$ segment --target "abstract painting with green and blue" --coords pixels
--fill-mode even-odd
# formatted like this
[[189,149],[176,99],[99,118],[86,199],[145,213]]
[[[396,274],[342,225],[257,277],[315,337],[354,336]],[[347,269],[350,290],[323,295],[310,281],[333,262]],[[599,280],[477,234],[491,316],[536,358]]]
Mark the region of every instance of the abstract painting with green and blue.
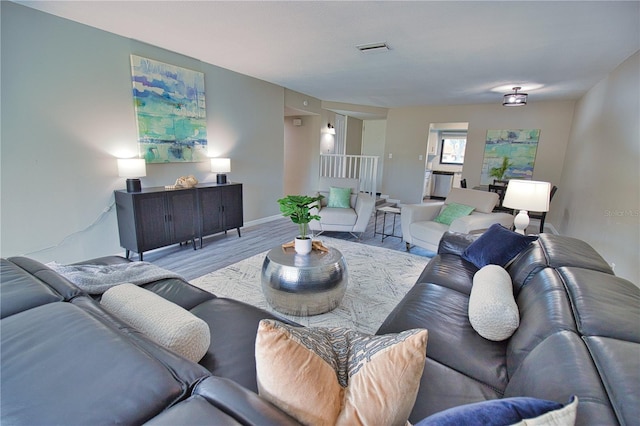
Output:
[[186,162],[207,161],[206,109],[203,73],[137,56],[131,54],[133,93],[138,129],[138,138],[141,156],[149,163]]

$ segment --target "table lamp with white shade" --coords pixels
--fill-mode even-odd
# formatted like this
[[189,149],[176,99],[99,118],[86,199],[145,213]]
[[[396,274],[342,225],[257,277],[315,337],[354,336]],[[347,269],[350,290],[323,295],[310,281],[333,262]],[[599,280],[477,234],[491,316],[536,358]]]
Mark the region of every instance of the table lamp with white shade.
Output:
[[514,219],[515,231],[521,234],[525,235],[525,230],[529,224],[529,220],[528,211],[545,212],[549,211],[549,200],[551,185],[549,182],[526,180],[517,180],[511,179],[508,184],[502,205],[505,207],[520,210]]
[[230,158],[211,158],[211,170],[213,173],[217,173],[217,184],[227,184],[227,178],[226,173],[230,172]]
[[146,176],[146,164],[145,159],[133,158],[127,158],[125,159],[118,159],[118,172],[120,177],[126,177],[127,179],[126,184],[127,192],[141,192],[141,183],[139,178]]

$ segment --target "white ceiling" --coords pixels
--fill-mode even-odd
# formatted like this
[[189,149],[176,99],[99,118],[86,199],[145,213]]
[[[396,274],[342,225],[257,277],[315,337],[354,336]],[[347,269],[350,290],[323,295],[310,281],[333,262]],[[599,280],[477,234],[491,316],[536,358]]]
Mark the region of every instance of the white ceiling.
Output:
[[[514,85],[523,86],[529,94],[529,103],[546,100],[577,99],[640,47],[640,1],[353,1],[261,1],[16,1],[21,4],[173,51],[327,101],[382,107],[486,103],[501,102],[501,95]],[[381,53],[360,53],[355,45],[386,41],[392,49]],[[507,87],[495,92],[491,90],[500,86]]]

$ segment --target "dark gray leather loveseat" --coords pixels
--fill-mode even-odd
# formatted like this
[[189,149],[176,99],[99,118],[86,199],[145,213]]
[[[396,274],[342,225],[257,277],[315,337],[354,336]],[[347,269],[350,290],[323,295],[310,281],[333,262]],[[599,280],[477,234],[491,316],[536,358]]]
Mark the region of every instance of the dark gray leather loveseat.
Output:
[[507,268],[512,280],[520,317],[520,326],[509,339],[499,342],[485,340],[471,326],[467,313],[473,277],[478,268],[460,256],[475,238],[462,234],[446,233],[440,243],[438,253],[429,263],[415,285],[378,330],[378,335],[414,328],[427,328],[429,332],[426,364],[417,400],[409,420],[414,423],[430,415],[455,406],[504,397],[526,396],[567,403],[572,395],[578,395],[579,401],[576,424],[609,425],[621,424],[626,425],[638,424],[640,417],[640,288],[628,281],[615,276],[607,263],[591,246],[580,240],[543,233],[538,240],[530,244]]
[[[0,424],[158,424],[162,425],[213,424],[276,425],[297,424],[294,420],[257,395],[254,348],[259,319],[274,317],[269,313],[234,300],[216,297],[178,279],[164,279],[143,286],[206,320],[211,330],[211,347],[198,365],[167,351],[103,310],[99,304],[51,269],[29,258],[2,259],[0,288],[1,386]],[[482,338],[472,329],[467,316],[468,297],[476,267],[459,256],[472,239],[451,232],[442,239],[438,254],[427,266],[415,285],[378,330],[378,334],[420,327],[429,329],[427,360],[418,397],[409,421],[414,423],[431,414],[463,404],[511,396],[532,396],[566,403],[571,395],[579,395],[578,424],[635,424],[640,416],[638,397],[640,378],[640,289],[627,281],[614,276],[607,263],[589,246],[579,240],[545,235],[528,247],[508,268],[513,280],[521,317],[519,328],[509,340],[495,343]],[[95,259],[86,263],[126,262],[122,257]]]

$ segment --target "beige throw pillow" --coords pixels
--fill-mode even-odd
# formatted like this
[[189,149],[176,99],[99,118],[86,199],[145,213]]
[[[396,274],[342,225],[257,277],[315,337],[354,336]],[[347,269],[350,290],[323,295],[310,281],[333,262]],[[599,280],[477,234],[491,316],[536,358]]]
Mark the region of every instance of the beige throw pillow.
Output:
[[395,334],[375,336],[344,328],[293,327],[274,320],[261,320],[256,341],[256,365],[259,394],[270,401],[302,423],[312,425],[354,425],[367,424],[402,425],[406,423],[415,402],[426,358],[427,329],[415,329]]

